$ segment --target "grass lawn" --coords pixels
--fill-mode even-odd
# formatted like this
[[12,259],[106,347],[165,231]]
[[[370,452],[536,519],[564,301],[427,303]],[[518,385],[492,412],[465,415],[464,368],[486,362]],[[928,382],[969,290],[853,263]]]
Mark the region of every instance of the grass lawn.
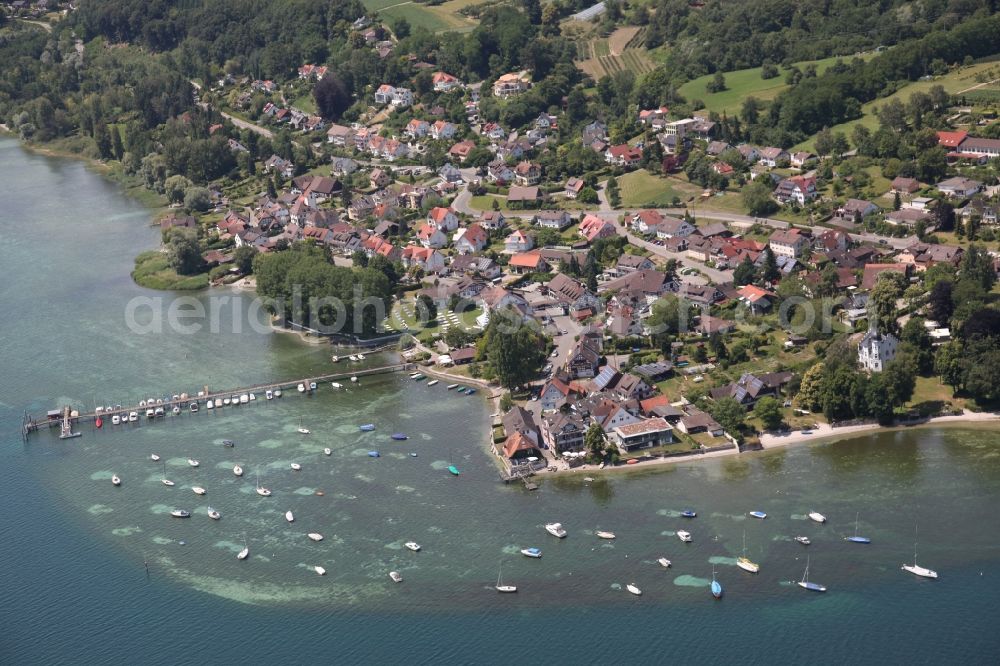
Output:
[[674,178],[667,179],[651,174],[643,168],[624,175],[618,178],[622,202],[622,206],[628,208],[649,206],[654,207],[664,207],[672,205],[673,199],[677,196],[683,203],[700,193],[701,189],[697,187]]
[[[706,75],[690,81],[681,86],[679,92],[689,101],[697,99],[703,101],[707,110],[732,115],[740,110],[744,98],[751,95],[762,101],[772,100],[781,92],[789,87],[784,81],[787,70],[779,67],[779,76],[765,80],[761,78],[761,67],[724,73],[727,90],[716,93],[707,93],[706,86],[712,79],[714,75]],[[838,60],[837,56],[821,60],[795,63],[800,69],[809,64],[815,64],[820,75]],[[848,62],[853,58],[841,57],[844,62]],[[870,58],[874,53],[862,57]]]
[[400,3],[387,0],[365,0],[364,4],[371,9],[371,5],[382,5],[379,14],[380,18],[390,25],[396,18],[405,18],[413,28],[422,27],[432,32],[455,31],[468,31],[474,28],[477,23],[456,13],[456,10],[469,3],[462,0],[458,0],[437,6],[426,6],[408,2]]
[[691,208],[696,211],[700,208],[711,210],[727,211],[739,214],[747,214],[747,210],[743,202],[741,194],[727,191],[727,192],[706,198],[699,197],[691,204]]
[[132,273],[133,280],[138,284],[148,288],[162,290],[194,290],[206,288],[209,282],[208,273],[203,273],[191,276],[180,276],[169,265],[165,254],[157,250],[153,250],[139,254],[135,260],[135,268]]
[[292,100],[291,105],[308,114],[315,115],[317,112],[314,96],[308,92],[307,93]]
[[498,202],[501,210],[507,212],[511,210],[507,205],[506,197],[498,195],[486,194],[487,195],[473,196],[470,200],[469,205],[475,209],[484,211],[489,210],[493,210],[493,201]]
[[[874,130],[878,128],[878,119],[876,113],[876,108],[880,107],[891,99],[898,99],[905,103],[914,92],[926,92],[936,85],[941,85],[946,92],[954,94],[977,85],[976,75],[997,66],[995,62],[983,62],[964,67],[960,67],[943,76],[937,77],[931,80],[912,82],[891,95],[862,105],[863,117],[834,126],[830,130],[837,132],[843,132],[850,138],[853,127],[860,124]],[[795,146],[792,150],[812,150],[815,136]]]
[[918,376],[912,398],[906,405],[907,409],[919,409],[923,406],[929,409],[938,406],[943,406],[947,403],[958,408],[965,408],[967,399],[952,397],[952,389],[941,382],[939,377],[924,377]]

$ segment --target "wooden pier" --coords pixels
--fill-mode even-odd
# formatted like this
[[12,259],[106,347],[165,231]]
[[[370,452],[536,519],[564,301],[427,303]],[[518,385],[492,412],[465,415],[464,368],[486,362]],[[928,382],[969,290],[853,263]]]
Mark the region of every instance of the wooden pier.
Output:
[[[112,410],[92,411],[71,415],[71,407],[65,406],[48,413],[45,418],[33,418],[25,412],[22,421],[22,436],[25,440],[32,432],[53,427],[60,427],[61,437],[79,436],[71,431],[74,423],[95,421],[99,417],[109,421],[115,415],[127,418],[129,413],[135,411],[143,418],[147,409],[163,408],[164,414],[172,412],[174,407],[180,408],[182,413],[190,410],[190,404],[199,404],[199,411],[209,401],[252,393],[260,395],[254,402],[262,402],[267,391],[296,391],[300,384],[306,387],[306,394],[313,393],[309,388],[313,382],[319,388],[321,384],[345,380],[349,382],[356,378],[413,370],[416,366],[411,363],[399,363],[354,371],[336,372],[299,379],[266,383],[220,391],[209,391],[207,387],[193,396],[183,393],[175,397],[163,398],[161,402],[116,406]],[[159,419],[146,419],[153,422]]]

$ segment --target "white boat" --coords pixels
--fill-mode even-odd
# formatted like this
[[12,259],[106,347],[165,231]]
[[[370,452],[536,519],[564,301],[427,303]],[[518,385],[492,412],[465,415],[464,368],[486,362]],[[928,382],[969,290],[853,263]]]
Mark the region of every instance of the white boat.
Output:
[[219,520],[221,517],[221,513],[213,508],[208,506],[207,513],[208,517],[213,520]]
[[193,492],[198,495],[205,495],[207,491],[206,490],[205,488],[198,486],[193,486],[192,489]]
[[683,542],[692,542],[692,537],[690,533],[686,531],[680,529],[676,534],[679,539]]
[[315,391],[317,388],[317,383],[315,382],[310,382],[309,386],[309,390],[311,391]]
[[196,402],[191,402],[189,405],[189,411],[193,413],[197,413],[199,410],[199,404]]
[[128,420],[131,422],[136,422],[138,419],[138,413],[135,411],[130,411],[128,416]]
[[272,390],[266,390],[265,395],[266,400],[272,400],[274,396]]
[[607,531],[597,531],[596,534],[597,537],[603,539],[612,540],[616,538],[616,536],[613,532]]
[[296,471],[300,471],[302,466],[298,463],[294,462],[290,464],[291,469]]
[[359,383],[358,377],[356,376],[352,376],[349,380],[353,383]]
[[175,485],[175,483],[171,480],[164,478],[165,479],[161,479],[161,483],[166,486],[171,487]]
[[362,354],[358,354],[357,357],[359,361],[361,361],[365,360],[365,356]]
[[433,386],[439,383],[439,380],[435,380],[432,380],[427,383],[427,386]]
[[406,542],[404,545],[406,548],[414,552],[418,552],[421,550],[421,546],[418,543],[410,541],[412,542]]
[[170,515],[173,517],[182,518],[187,518],[191,515],[189,511],[181,509],[175,509],[170,511]]
[[234,475],[238,476],[239,477],[243,475],[243,469],[240,465],[236,464],[238,465],[234,465],[233,470]]
[[660,557],[657,561],[661,566],[665,568],[669,568],[671,566],[672,562],[668,559],[664,557]]
[[339,389],[343,387],[342,384],[341,384],[337,382],[331,382],[331,384],[332,388],[337,389]]
[[161,417],[164,416],[165,412],[163,407],[161,406],[157,406],[154,411],[154,415],[157,417]]
[[755,563],[746,557],[746,537],[744,529],[743,540],[743,547],[742,556],[737,559],[737,566],[742,569],[750,573],[759,573],[759,564]]
[[326,570],[322,567],[317,565],[318,566],[314,566],[314,569],[317,574],[322,576],[326,574]]
[[189,458],[187,462],[192,467],[197,467],[201,464],[200,463],[199,461],[191,458]]
[[279,398],[282,396],[282,392],[281,389],[275,389],[274,392],[274,396],[275,398]]
[[333,355],[332,358],[332,362],[337,363],[340,361],[340,357],[336,355]]
[[112,475],[111,481],[114,486],[120,486],[121,484],[121,479],[115,474]]
[[146,401],[141,399],[138,405],[141,408],[145,408],[146,406]]
[[245,393],[240,395],[239,399],[239,403],[242,404],[248,404],[249,400],[249,395]]
[[350,361],[357,361],[358,359],[356,355],[350,355],[349,358]]
[[210,409],[208,410],[214,409],[214,404],[213,400],[209,399],[206,403],[206,409]]
[[231,405],[232,401],[229,397],[226,397],[222,399],[222,401],[224,406],[228,406]]
[[332,450],[329,448],[324,448],[324,454],[328,456],[329,456],[332,454]]
[[287,511],[286,510],[285,517],[286,521],[290,523],[294,521],[294,517],[293,513],[291,510]]
[[416,372],[409,375],[410,379],[417,379],[417,378],[422,376],[421,373],[417,372]]
[[403,579],[400,573],[396,571],[390,571],[388,575],[393,582],[397,583],[402,582]]
[[298,392],[303,393],[305,392],[306,388],[304,384],[300,382],[297,386],[297,388]]
[[323,540],[323,536],[321,534],[317,533],[308,533],[308,538],[316,542],[322,541]]
[[150,460],[154,461],[158,461],[160,460],[160,456],[158,456],[158,455],[154,453],[150,455]]
[[237,560],[244,560],[248,557],[249,553],[249,549],[246,543],[246,539],[244,539],[244,547],[237,555]]
[[175,405],[171,410],[174,415],[176,415],[180,414],[180,410],[181,411],[179,406]]
[[809,518],[815,522],[820,523],[825,523],[827,519],[824,515],[817,512],[810,512],[808,515]]
[[804,589],[817,592],[826,592],[827,590],[826,586],[809,581],[809,559],[807,556],[807,564],[803,574],[803,578],[797,584]]
[[495,588],[498,592],[503,593],[513,593],[517,591],[517,587],[512,585],[504,585],[502,582],[502,561],[500,567],[498,571],[498,579]]
[[121,418],[118,414],[114,414],[116,415],[113,415],[111,421],[113,425],[119,425],[121,422]]
[[636,596],[641,596],[642,592],[636,585],[630,583],[626,585],[627,591]]
[[256,401],[257,397],[256,397],[255,393],[251,392],[250,394],[249,392],[249,401]]
[[568,534],[567,532],[560,523],[556,522],[557,523],[550,523],[545,525],[545,529],[552,535],[558,538],[565,538]]
[[795,541],[803,545],[810,545],[811,543],[810,539],[806,536],[798,536],[794,537]]
[[146,417],[150,419],[154,417],[155,415],[155,410],[152,408],[147,408],[145,413]]
[[306,428],[302,427],[300,427],[296,430],[301,434],[310,434],[310,430]]
[[909,572],[915,575],[926,578],[935,579],[939,578],[937,572],[918,565],[916,561],[917,560],[916,543],[914,545],[914,562],[912,565],[906,564],[901,565],[901,569]]
[[268,497],[272,495],[272,493],[270,489],[263,487],[257,487],[256,490],[257,494],[264,497]]

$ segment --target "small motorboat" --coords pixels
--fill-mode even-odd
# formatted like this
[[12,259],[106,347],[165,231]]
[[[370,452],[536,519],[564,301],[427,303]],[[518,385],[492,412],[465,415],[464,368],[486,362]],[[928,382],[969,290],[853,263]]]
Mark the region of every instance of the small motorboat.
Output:
[[232,440],[225,439],[222,443],[224,447],[234,448],[236,443]]
[[157,406],[154,411],[154,415],[157,417],[162,417],[165,415],[165,411],[163,407],[161,406]]
[[199,410],[199,406],[197,402],[191,402],[189,405],[189,409],[191,413],[197,413]]
[[155,415],[155,410],[152,408],[147,408],[145,414],[148,419],[152,419]]
[[210,410],[214,409],[214,404],[213,400],[209,399],[206,403],[206,409]]
[[119,425],[121,422],[121,418],[118,414],[114,414],[112,417],[112,425]]
[[193,467],[197,467],[201,464],[200,463],[199,461],[195,459],[189,458],[187,461],[190,466]]
[[340,361],[340,357],[337,355],[332,355],[332,359],[331,357],[332,362],[337,363]]
[[224,406],[224,403],[228,405],[229,400],[225,398],[225,402],[222,398],[216,398],[215,401],[215,406],[216,408],[220,408]]
[[460,472],[458,468],[454,465],[449,465],[448,470],[452,475],[457,476],[461,473]]
[[612,540],[616,538],[616,536],[613,532],[607,531],[597,531],[596,536],[601,539]]
[[275,389],[273,394],[275,398],[279,398],[283,395],[281,389]]
[[299,427],[297,430],[298,433],[303,434],[310,434],[310,430],[304,427]]
[[371,450],[373,451],[368,451],[368,456],[374,458],[379,458],[380,456],[379,452],[375,450]]
[[827,519],[824,515],[817,512],[810,512],[808,515],[809,518],[815,522],[820,523],[825,523]]
[[414,458],[418,457],[418,454],[415,452],[410,452],[409,455],[410,457]]
[[212,507],[207,507],[207,513],[208,517],[213,520],[219,520],[221,517],[221,513]]
[[393,582],[398,583],[402,582],[403,578],[399,572],[395,571],[390,571],[388,575]]
[[265,396],[266,400],[272,400],[274,397],[273,391],[269,389],[265,391]]
[[114,486],[120,486],[121,484],[121,479],[115,474],[113,474],[112,478],[111,476],[111,481]]
[[810,539],[806,536],[797,536],[793,538],[797,542],[803,545],[810,545],[811,543]]
[[252,401],[256,401],[257,397],[256,397],[255,393],[251,392],[250,394],[249,392],[249,401],[254,402]]
[[476,389],[471,387],[466,390],[466,394],[469,395],[476,393]]
[[692,537],[690,533],[683,530],[679,530],[676,534],[679,539],[683,542],[687,543],[692,541]]
[[290,510],[285,512],[285,517],[286,521],[290,523],[294,522],[294,517],[293,512]]
[[687,509],[681,512],[681,516],[687,518],[695,518],[697,515],[695,511],[693,510]]
[[172,487],[176,484],[171,480],[164,478],[165,479],[161,479],[161,483],[166,486],[168,487]]
[[418,543],[410,541],[405,543],[404,546],[408,549],[414,552],[419,552],[421,549],[421,547]]
[[660,557],[662,558],[658,558],[657,562],[664,568],[670,568],[672,562],[668,559],[664,557]]
[[635,584],[631,583],[626,585],[627,591],[636,596],[641,596],[642,592]]
[[240,396],[233,394],[230,398],[230,404],[234,406],[238,406],[240,403]]
[[138,419],[138,413],[135,411],[130,411],[128,417],[129,422],[136,422]]
[[349,360],[353,362],[358,360],[358,357],[355,355],[350,355],[349,358]]
[[350,382],[359,384],[359,380],[357,376],[351,376],[350,378]]
[[315,382],[310,382],[309,386],[309,390],[311,391],[315,391],[317,388],[317,383]]
[[407,435],[403,433],[394,433],[391,435],[391,439],[398,441],[403,441],[408,440],[408,435]]
[[179,415],[181,411],[180,407],[178,405],[174,405],[171,410],[173,415]]
[[339,389],[343,388],[343,385],[337,382],[331,382],[331,387],[335,389]]
[[317,533],[308,533],[307,535],[309,539],[313,540],[314,542],[318,542],[323,540],[324,537],[321,534]]
[[764,511],[752,511],[748,513],[750,516],[761,520],[766,519],[767,515]]
[[290,468],[295,471],[301,471],[302,467],[301,468],[301,464],[294,462],[290,464]]
[[432,380],[427,383],[427,386],[433,386],[438,384],[439,382],[439,380],[434,379],[436,380]]
[[375,429],[375,425],[371,423],[367,423],[369,424],[364,424],[359,426],[359,430],[363,432],[367,432],[372,431]]
[[170,512],[171,516],[179,518],[187,518],[191,515],[189,511],[181,509],[175,509]]
[[542,552],[539,548],[533,547],[525,548],[520,550],[521,554],[527,557],[532,558],[542,558]]
[[205,488],[198,486],[193,486],[192,489],[193,492],[198,495],[205,495],[207,491],[206,490]]
[[141,408],[145,408],[146,406],[146,401],[141,399],[138,405]]
[[332,454],[332,450],[328,447],[326,448],[324,448],[324,454],[328,456],[329,456]]
[[546,531],[552,535],[558,538],[565,538],[568,533],[564,528],[561,523],[555,522],[557,523],[550,523],[545,525]]
[[301,383],[300,382],[297,386],[297,391],[300,393],[304,393],[306,390],[305,384]]
[[235,466],[234,464],[233,471],[234,475],[238,476],[239,477],[243,475],[243,469],[240,465],[236,464]]
[[417,372],[410,375],[411,380],[419,381],[425,378],[427,376],[421,373]]
[[451,384],[446,387],[447,390],[451,390],[455,389],[460,385],[456,384]]
[[227,397],[226,397],[222,399],[224,407],[225,406],[229,406],[233,403],[232,402],[231,398]]
[[161,457],[154,453],[153,452],[150,456],[150,460],[155,461],[159,461]]
[[318,565],[313,567],[316,573],[321,576],[326,574],[326,569]]
[[240,395],[239,399],[239,403],[242,404],[248,404],[249,402],[249,394],[244,393]]
[[272,495],[272,491],[265,487],[261,487],[257,486],[256,489],[257,494],[264,497],[269,497]]

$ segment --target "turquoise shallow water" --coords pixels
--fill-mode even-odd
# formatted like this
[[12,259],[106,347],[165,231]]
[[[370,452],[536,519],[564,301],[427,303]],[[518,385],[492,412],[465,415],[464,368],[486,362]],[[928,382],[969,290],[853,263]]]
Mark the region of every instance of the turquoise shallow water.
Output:
[[[223,333],[133,335],[125,324],[125,306],[132,297],[174,298],[138,288],[127,277],[134,254],[155,244],[158,231],[144,226],[148,214],[80,164],[24,154],[12,141],[0,140],[0,187],[9,202],[0,217],[0,259],[3,266],[0,366],[0,484],[9,503],[1,524],[0,663],[101,663],[428,662],[495,663],[528,657],[542,662],[849,663],[994,663],[1000,528],[994,509],[1000,499],[1000,434],[976,430],[926,430],[868,436],[842,442],[585,481],[580,476],[546,479],[535,493],[500,485],[482,444],[488,409],[480,397],[463,397],[398,376],[373,379],[346,394],[324,387],[312,399],[290,394],[280,401],[99,431],[84,425],[82,438],[63,443],[47,432],[22,445],[16,431],[22,409],[38,413],[68,400],[78,405],[302,376],[329,368],[328,351],[288,336],[235,330],[228,313],[221,318]],[[898,570],[912,556],[914,523],[920,524],[919,562],[942,573],[937,582],[919,580]],[[826,595],[811,595],[789,583],[800,578],[808,552],[812,579],[831,588]],[[762,565],[756,577],[735,568],[745,529],[749,556]],[[501,597],[491,590],[502,559],[505,581],[519,585],[519,594]],[[548,521],[561,520],[571,534],[558,542],[541,528]],[[860,532],[874,540],[868,547],[846,543],[860,511]],[[708,595],[713,565],[727,593],[720,603]],[[175,488],[159,484],[163,468],[147,459],[153,451],[162,456]],[[252,492],[258,471],[275,496],[264,500]],[[530,545],[544,549],[541,560],[524,559],[516,551]],[[245,534],[253,555],[246,563],[234,559]],[[811,509],[829,516],[825,527],[804,520]],[[197,512],[185,521],[166,515],[174,506]],[[394,586],[385,575],[390,568],[402,571],[406,582]],[[790,540],[799,532],[814,538],[808,550]],[[639,600],[620,589],[630,581],[644,590]],[[410,538],[425,546],[419,555],[400,548]],[[593,536],[599,528],[619,534],[611,544]],[[229,471],[235,461],[248,469],[242,482]],[[673,534],[688,528],[695,542],[684,545]],[[223,511],[218,523],[203,515],[207,505]],[[699,517],[687,522],[677,514],[690,505]],[[755,508],[769,513],[763,522],[744,517]],[[374,433],[358,433],[358,423],[377,422]],[[407,443],[388,440],[396,430],[410,434]],[[303,536],[311,530],[325,535],[318,545]],[[669,571],[654,563],[662,555],[674,561]],[[457,479],[444,470],[453,462],[463,471]],[[112,472],[124,478],[123,488],[110,486]],[[306,568],[319,564],[328,570],[323,578]],[[208,488],[204,498],[190,492],[194,484]],[[223,437],[237,440],[235,449],[221,447]],[[294,432],[300,423],[313,431],[307,437]],[[282,516],[290,508],[297,518],[290,526]]]

